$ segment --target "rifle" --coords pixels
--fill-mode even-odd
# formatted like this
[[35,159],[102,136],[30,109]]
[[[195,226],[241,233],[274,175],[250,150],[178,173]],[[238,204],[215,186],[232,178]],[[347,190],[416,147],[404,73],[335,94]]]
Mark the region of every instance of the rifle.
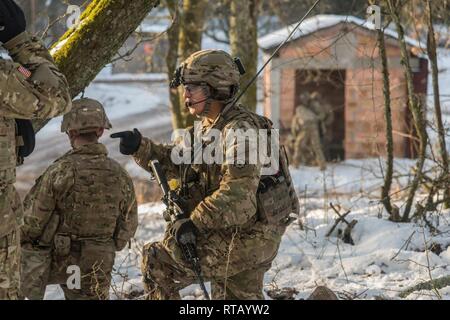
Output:
[[[175,191],[170,189],[165,175],[158,160],[152,160],[150,163],[153,173],[163,193],[162,201],[167,207],[167,212],[169,215],[171,221],[174,222],[180,219],[187,218],[189,217],[188,213],[184,211],[181,200],[178,196]],[[201,267],[197,253],[196,246],[196,236],[191,233],[183,236],[178,243],[182,252],[184,259],[191,264],[191,267],[197,278],[200,286],[207,300],[211,300],[205,286],[201,271]]]

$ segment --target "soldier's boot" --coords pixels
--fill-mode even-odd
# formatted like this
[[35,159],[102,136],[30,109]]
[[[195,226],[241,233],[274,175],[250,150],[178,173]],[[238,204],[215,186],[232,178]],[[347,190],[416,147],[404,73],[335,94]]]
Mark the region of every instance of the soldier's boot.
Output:
[[66,300],[109,300],[109,293],[111,278],[111,274],[96,270],[96,272],[87,273],[82,271],[81,278],[81,289],[69,289],[67,284],[59,284],[63,290]]
[[0,300],[15,300],[19,299],[19,269],[20,255],[19,234],[18,230],[0,238]]
[[150,300],[179,300],[180,298],[179,290],[195,282],[192,272],[190,272],[174,261],[164,247],[160,242],[155,242],[146,244],[143,249],[143,258],[141,266],[141,269],[143,277],[144,289],[146,294],[146,298]]
[[263,281],[265,272],[270,269],[270,263],[261,265],[254,269],[246,270],[228,278],[224,279],[217,278],[211,281],[212,298],[216,300],[264,300],[263,289]]

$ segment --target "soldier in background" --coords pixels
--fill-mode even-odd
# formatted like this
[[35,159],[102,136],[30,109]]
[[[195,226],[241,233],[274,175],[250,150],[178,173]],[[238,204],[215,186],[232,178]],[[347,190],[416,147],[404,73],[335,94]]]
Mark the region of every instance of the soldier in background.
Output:
[[66,79],[57,69],[52,58],[41,42],[25,33],[26,22],[23,12],[13,0],[1,0],[0,5],[0,41],[11,57],[13,61],[4,59],[0,55],[0,299],[17,299],[19,295],[19,238],[18,229],[24,216],[20,198],[13,185],[16,177],[16,165],[20,164],[34,149],[34,133],[30,119],[41,118],[50,118],[63,114],[71,109],[71,100]]
[[291,123],[291,140],[293,144],[292,147],[293,154],[292,155],[292,162],[295,167],[301,164],[312,165],[318,165],[322,171],[326,169],[326,162],[321,143],[319,129],[320,123],[319,119],[314,112],[302,105],[299,105],[296,109],[296,111]]
[[[73,101],[73,110],[65,115],[60,130],[67,133],[73,149],[55,161],[37,181],[25,200],[25,222],[22,234],[22,250],[28,259],[23,259],[21,264],[23,277],[22,290],[25,296],[34,299],[43,298],[46,284],[60,284],[67,299],[81,299],[85,300],[108,299],[111,276],[116,251],[122,250],[135,232],[137,227],[137,206],[133,184],[127,172],[115,161],[107,157],[106,147],[98,141],[105,129],[112,128],[101,104],[97,101],[90,99],[81,99]],[[69,276],[66,272],[71,265],[79,266],[81,273],[81,289],[68,288],[66,282]]]

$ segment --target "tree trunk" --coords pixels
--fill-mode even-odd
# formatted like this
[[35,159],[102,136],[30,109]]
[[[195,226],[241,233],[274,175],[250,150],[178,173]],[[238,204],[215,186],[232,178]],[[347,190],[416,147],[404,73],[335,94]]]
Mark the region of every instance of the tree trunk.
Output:
[[[77,28],[68,30],[52,48],[51,53],[58,67],[68,80],[72,97],[77,96],[96,76],[101,70],[113,57],[127,39],[151,10],[159,4],[159,0],[94,0],[81,15],[81,22]],[[35,121],[34,126],[36,131],[40,130],[48,121]]]
[[413,79],[408,50],[406,46],[404,31],[400,21],[399,13],[393,3],[393,0],[387,0],[390,14],[396,26],[398,34],[398,40],[401,50],[402,62],[404,66],[405,77],[407,85],[408,105],[413,117],[415,128],[419,137],[419,157],[416,164],[416,172],[410,187],[408,196],[402,218],[403,223],[409,221],[409,217],[415,194],[422,179],[424,162],[426,153],[427,137],[425,126],[425,116],[421,105],[414,93]]
[[[183,10],[181,18],[178,53],[181,61],[183,61],[193,53],[197,51],[201,50],[201,45],[203,30],[205,19],[205,14],[207,2],[206,0],[183,0]],[[183,88],[179,88],[180,103],[183,122],[183,128],[192,125],[195,118],[189,114],[188,110],[184,106],[184,101],[182,92]]]
[[[168,43],[168,52],[166,58],[166,63],[169,82],[175,71],[177,66],[178,54],[179,37],[180,25],[180,11],[177,2],[172,0],[165,0],[165,3],[172,17],[173,21],[171,26],[167,33]],[[181,109],[179,92],[177,89],[173,89],[169,88],[170,100],[170,108],[172,119],[172,126],[174,130],[179,128],[183,128],[184,124]]]
[[384,33],[380,28],[378,31],[378,43],[382,65],[383,86],[384,102],[384,110],[386,125],[386,129],[385,133],[386,137],[386,172],[384,176],[384,182],[381,194],[381,201],[393,221],[398,220],[398,214],[393,217],[393,209],[389,193],[391,188],[393,172],[393,137],[392,124],[391,105],[389,73],[384,37]]
[[[246,69],[246,73],[241,79],[241,88],[244,88],[257,71],[258,57],[257,32],[257,27],[259,0],[250,0],[246,1],[236,0],[231,0],[230,7],[230,25],[229,36],[232,56],[239,57]],[[240,100],[241,103],[250,110],[255,111],[257,103],[257,87],[255,81],[247,90]]]
[[428,33],[427,50],[429,59],[431,64],[432,80],[434,99],[435,119],[437,127],[440,152],[443,170],[442,176],[447,178],[443,180],[446,181],[444,188],[444,197],[446,198],[445,205],[448,209],[450,206],[450,187],[449,182],[450,178],[449,173],[449,164],[445,138],[445,130],[443,125],[440,101],[440,92],[438,78],[438,70],[435,35],[433,24],[433,17],[431,1],[427,0],[427,17]]

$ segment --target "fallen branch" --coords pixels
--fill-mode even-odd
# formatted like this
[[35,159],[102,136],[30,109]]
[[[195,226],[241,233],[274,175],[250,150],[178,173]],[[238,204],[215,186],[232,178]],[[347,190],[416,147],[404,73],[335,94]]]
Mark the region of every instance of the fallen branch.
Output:
[[336,219],[334,224],[328,232],[327,231],[326,237],[329,237],[334,230],[341,221],[344,221],[347,225],[349,224],[347,220],[345,218],[351,211],[349,210],[345,213],[342,216],[339,212],[333,205],[331,202],[330,205],[331,207],[338,216],[338,218]]
[[412,293],[416,291],[427,290],[441,289],[445,287],[450,286],[450,276],[446,276],[436,279],[435,279],[420,283],[403,291],[399,294],[399,297],[404,298],[405,298]]

